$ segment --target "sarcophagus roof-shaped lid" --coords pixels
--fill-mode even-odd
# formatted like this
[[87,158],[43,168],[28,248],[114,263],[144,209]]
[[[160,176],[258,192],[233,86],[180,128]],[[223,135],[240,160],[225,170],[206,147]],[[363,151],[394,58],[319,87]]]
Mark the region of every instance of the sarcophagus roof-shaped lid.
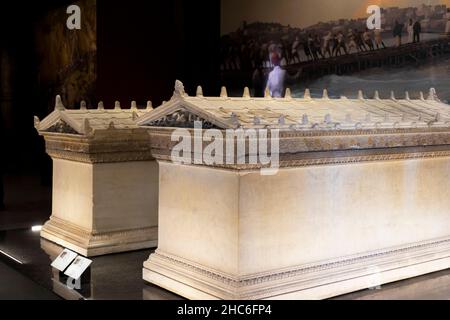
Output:
[[136,103],[132,101],[131,108],[127,109],[122,109],[119,102],[116,102],[114,109],[105,109],[102,102],[99,103],[98,108],[94,109],[88,109],[85,102],[81,102],[80,109],[66,109],[62,103],[60,96],[57,96],[54,111],[41,121],[35,116],[35,128],[41,133],[53,133],[70,134],[87,135],[97,130],[103,130],[112,128],[119,129],[133,129],[138,127],[135,120],[147,112],[152,109],[151,103],[147,103],[147,109],[138,109]]
[[194,121],[201,121],[204,128],[216,128],[220,129],[237,128],[277,128],[291,130],[342,130],[407,128],[450,127],[450,106],[440,101],[434,89],[430,89],[427,98],[421,92],[420,99],[411,99],[407,92],[403,98],[396,98],[393,92],[389,99],[381,99],[378,93],[371,99],[367,99],[361,90],[358,93],[356,100],[343,97],[339,99],[330,99],[325,89],[322,98],[317,99],[312,97],[307,89],[303,98],[293,98],[288,88],[284,98],[273,98],[266,92],[265,98],[254,98],[250,96],[249,89],[245,87],[243,97],[228,97],[226,88],[222,88],[220,97],[204,97],[201,87],[198,87],[196,96],[187,95],[181,82],[177,81],[173,97],[159,107],[137,119],[137,124],[142,126],[159,127],[194,127]]

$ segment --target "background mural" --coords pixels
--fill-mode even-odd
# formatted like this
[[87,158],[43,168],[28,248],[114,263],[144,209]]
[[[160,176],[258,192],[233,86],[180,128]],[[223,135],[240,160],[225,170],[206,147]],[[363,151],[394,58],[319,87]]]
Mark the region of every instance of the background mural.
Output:
[[[221,23],[221,70],[222,82],[237,96],[245,85],[251,87],[255,96],[263,96],[269,72],[274,68],[274,54],[279,58],[275,62],[287,71],[286,86],[292,89],[294,96],[302,96],[305,87],[311,88],[313,96],[321,95],[324,88],[328,89],[331,96],[356,96],[358,89],[363,89],[368,97],[372,97],[375,90],[379,90],[381,96],[389,97],[392,89],[399,96],[404,96],[404,91],[409,91],[411,96],[416,96],[432,87],[436,88],[441,100],[450,101],[450,49],[449,44],[450,22],[450,0],[403,0],[395,1],[375,0],[371,1],[349,0],[340,1],[326,0],[283,0],[279,1],[255,0],[222,0]],[[381,30],[367,30],[368,10],[369,5],[378,5],[381,9]]]

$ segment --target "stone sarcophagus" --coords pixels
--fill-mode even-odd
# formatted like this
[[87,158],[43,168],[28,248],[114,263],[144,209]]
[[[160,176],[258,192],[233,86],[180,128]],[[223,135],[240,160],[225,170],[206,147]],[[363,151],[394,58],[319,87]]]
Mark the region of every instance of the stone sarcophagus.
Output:
[[[432,89],[427,99],[394,98],[382,99],[376,94],[374,99],[366,99],[361,92],[357,99],[329,99],[325,90],[323,99],[312,99],[307,91],[302,99],[292,98],[288,91],[285,98],[251,98],[246,90],[243,98],[229,98],[224,88],[220,97],[203,97],[200,89],[196,97],[190,97],[184,91],[181,83],[177,83],[175,94],[170,101],[138,119],[138,124],[149,129],[152,154],[159,162],[159,247],[144,264],[143,279],[191,299],[322,299],[444,269],[450,267],[450,106],[440,102]],[[255,148],[250,148],[260,130],[269,130],[271,139],[264,150],[273,161],[278,156],[277,168],[261,161],[251,162]],[[246,143],[243,156],[238,155],[238,143]]]
[[93,256],[152,247],[157,245],[158,175],[158,166],[151,154],[146,131],[135,125],[135,119],[149,111],[138,109],[134,102],[131,109],[121,109],[119,102],[114,109],[106,110],[100,102],[98,109],[87,109],[83,101],[79,110],[67,109],[62,105],[61,98],[57,96],[55,110],[42,121],[35,117],[35,127],[45,139],[47,152],[53,160],[53,193],[52,214],[49,221],[44,226],[41,233],[42,237],[86,256]]

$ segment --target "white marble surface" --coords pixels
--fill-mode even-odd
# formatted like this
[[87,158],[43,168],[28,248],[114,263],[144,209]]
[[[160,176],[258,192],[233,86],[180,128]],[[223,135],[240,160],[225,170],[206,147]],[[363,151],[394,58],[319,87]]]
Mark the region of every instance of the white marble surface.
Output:
[[89,164],[68,160],[54,159],[53,190],[53,201],[52,216],[43,229],[41,235],[45,238],[72,249],[84,255],[91,256],[152,247],[157,244],[158,184],[158,167],[155,161],[145,161]]
[[144,265],[144,279],[192,299],[208,297],[230,299],[301,298],[322,299],[370,287],[371,282],[387,283],[448,268],[450,264],[450,217],[447,212],[450,205],[450,160],[447,156],[429,159],[388,161],[282,169],[274,176],[263,176],[257,171],[236,171],[205,167],[197,167],[160,162],[159,248]]

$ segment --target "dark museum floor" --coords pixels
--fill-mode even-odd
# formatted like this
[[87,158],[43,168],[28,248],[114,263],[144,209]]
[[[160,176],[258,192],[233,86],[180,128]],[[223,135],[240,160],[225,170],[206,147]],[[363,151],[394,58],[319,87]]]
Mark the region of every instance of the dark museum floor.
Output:
[[[30,227],[43,224],[50,214],[51,190],[41,186],[37,177],[15,177],[7,176],[5,180],[5,187],[7,210],[0,212],[0,299],[16,299],[23,300],[32,299],[47,300],[58,299],[143,300],[155,300],[180,299],[180,297],[157,287],[146,283],[142,279],[142,265],[152,250],[144,250],[93,258],[88,281],[78,290],[69,289],[66,284],[60,277],[58,272],[54,272],[50,265],[52,261],[64,249],[39,237],[39,232],[33,232]],[[450,299],[450,269],[439,272],[415,278],[384,285],[377,289],[360,291],[335,298],[339,300],[346,299],[418,299],[422,300],[435,299]]]

